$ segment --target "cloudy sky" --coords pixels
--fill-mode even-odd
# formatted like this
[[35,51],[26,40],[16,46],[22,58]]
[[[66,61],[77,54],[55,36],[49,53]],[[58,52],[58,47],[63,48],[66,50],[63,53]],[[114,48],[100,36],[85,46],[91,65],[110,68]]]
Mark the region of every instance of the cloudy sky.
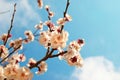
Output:
[[[48,70],[45,74],[41,75],[35,75],[33,79],[34,80],[120,80],[120,48],[119,50],[120,42],[120,12],[120,0],[70,0],[71,3],[69,8],[68,13],[72,16],[73,20],[72,22],[66,24],[65,28],[69,33],[69,42],[73,40],[75,40],[79,38],[84,38],[86,43],[85,44],[85,45],[80,52],[84,59],[84,64],[83,68],[79,68],[77,69],[74,67],[70,67],[66,62],[58,60],[58,58],[52,59],[47,61],[48,65]],[[4,14],[0,14],[0,34],[7,32],[7,30],[10,24],[10,21],[13,10],[13,6],[16,1],[17,5],[17,10],[14,21],[14,27],[12,31],[13,37],[13,38],[17,38],[20,36],[24,37],[23,36],[23,32],[26,30],[30,30],[35,31],[34,26],[35,24],[39,23],[40,20],[45,21],[47,18],[47,14],[45,10],[43,9],[38,9],[36,0],[0,0],[0,13],[2,12],[6,12],[7,11],[8,12]],[[25,45],[24,52],[25,54],[28,58],[33,57],[37,59],[38,60],[44,55],[45,51],[44,47],[40,47],[42,46],[37,42],[33,42],[35,43],[30,43],[29,45]],[[45,5],[46,4],[51,5],[51,11],[52,9],[55,13],[55,17],[53,19],[53,22],[54,21],[63,16],[63,12],[65,7],[66,0],[43,0]]]

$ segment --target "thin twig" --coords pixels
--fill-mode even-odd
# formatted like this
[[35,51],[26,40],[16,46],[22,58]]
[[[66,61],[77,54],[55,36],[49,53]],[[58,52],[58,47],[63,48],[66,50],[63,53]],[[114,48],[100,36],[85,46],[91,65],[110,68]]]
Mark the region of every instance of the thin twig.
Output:
[[[47,53],[45,53],[49,55],[45,55],[41,60],[37,61],[37,63],[29,67],[31,69],[38,66],[42,61],[45,61],[51,56],[55,49],[52,49],[51,52]],[[48,51],[47,50],[47,52],[48,52]]]
[[47,10],[46,10],[48,14],[48,20],[51,20],[51,18],[49,14],[50,13],[50,9],[49,9]]
[[70,4],[70,1],[68,0],[67,1],[66,7],[64,13],[64,18],[66,15],[67,11]]
[[52,58],[57,57],[66,53],[68,52],[66,51],[53,55],[49,56],[49,58]]
[[9,36],[9,35],[11,31],[13,26],[13,22],[16,10],[16,2],[14,5],[14,11],[12,15],[11,24],[7,34],[7,38],[5,40],[4,44],[5,46],[8,40]]
[[[67,0],[67,2],[65,10],[63,13],[63,17],[67,17],[66,16],[68,10],[69,4],[70,6],[70,2],[71,1]],[[64,25],[62,25],[61,28],[61,33],[64,27]]]
[[52,49],[50,53],[47,55],[49,56],[53,55],[51,54],[57,49]]
[[50,51],[50,48],[49,45],[46,53],[46,57],[48,55]]
[[48,19],[51,20],[51,18],[52,17],[48,16]]
[[40,30],[38,29],[33,33],[33,35],[37,35],[35,34]]

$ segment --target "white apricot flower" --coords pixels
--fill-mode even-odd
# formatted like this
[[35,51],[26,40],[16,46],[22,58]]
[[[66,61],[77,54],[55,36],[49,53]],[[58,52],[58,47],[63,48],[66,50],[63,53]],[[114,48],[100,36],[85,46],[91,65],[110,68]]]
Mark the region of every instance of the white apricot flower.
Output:
[[77,41],[73,41],[69,44],[68,49],[73,49],[77,51],[80,51],[82,46],[84,45],[84,40],[82,39],[78,39]]
[[35,26],[36,30],[37,29],[43,30],[43,24],[40,20],[40,23],[36,25]]
[[83,39],[79,39],[76,41],[69,42],[71,43],[68,45],[67,53],[62,56],[67,62],[69,65],[74,66],[81,67],[83,64],[83,60],[79,52],[81,49],[81,48],[84,44],[84,40]]
[[64,18],[59,18],[56,23],[59,25],[64,25],[66,22],[71,21],[72,21],[72,17],[70,15],[66,14]]
[[34,36],[32,32],[30,31],[25,31],[24,35],[25,33],[27,40],[26,38],[24,42],[28,43],[29,42],[34,41]]
[[18,57],[18,53],[13,54],[10,58],[8,58],[7,62],[8,60],[9,64],[13,64],[14,65],[18,63],[19,61]]
[[49,21],[45,21],[44,25],[48,26],[51,30],[54,29],[55,26],[54,23],[48,20]]
[[67,59],[66,58],[67,63],[71,66],[82,67],[83,63],[83,60],[81,56],[79,55],[81,54],[76,54],[78,55],[74,55],[74,56]]
[[59,18],[56,23],[59,25],[64,25],[65,23],[65,19],[63,18]]
[[12,39],[9,43],[9,46],[12,47],[13,47],[15,43],[14,42]]
[[11,64],[7,65],[4,69],[4,74],[8,80],[17,79],[19,73],[18,68],[19,70],[19,66],[17,65],[12,65]]
[[0,35],[0,40],[3,40],[1,41],[5,42],[8,36],[8,39],[13,35],[9,34],[4,33],[4,35],[3,33],[1,37]]
[[39,70],[35,73],[37,74],[41,74],[47,71],[47,63],[44,61],[42,61],[39,66],[38,69]]
[[4,46],[4,45],[0,45],[0,57],[3,58],[7,57],[9,52],[8,50],[9,49]]
[[27,66],[29,67],[35,64],[36,64],[36,60],[35,60],[32,58],[30,58],[28,63]]
[[1,65],[0,68],[0,80],[4,80],[5,76],[4,75],[4,69]]
[[69,49],[66,54],[63,55],[64,59],[66,60],[69,65],[74,66],[81,67],[83,63],[83,60],[79,52],[74,49]]
[[41,45],[42,44],[44,46],[48,46],[48,44],[50,40],[50,33],[46,31],[47,32],[43,31],[45,32],[41,32],[40,35],[39,41]]
[[74,41],[70,43],[68,47],[69,51],[71,49],[78,51],[80,51],[81,48],[79,44],[75,41]]
[[19,69],[18,78],[18,80],[32,80],[33,75],[30,70],[30,69],[26,67],[23,67]]
[[72,17],[68,14],[66,14],[65,17],[65,21],[72,21]]
[[22,49],[22,38],[21,37],[13,41],[11,41],[9,45],[11,46],[9,47],[13,47],[15,49],[20,48],[18,49]]
[[53,17],[54,16],[54,12],[50,11],[49,14],[50,17]]
[[51,46],[53,48],[57,49],[58,47],[63,48],[66,46],[66,42],[68,41],[68,32],[63,30],[61,33],[57,32],[53,33],[53,34],[50,40]]
[[15,65],[13,64],[18,64],[19,62],[23,62],[27,59],[26,58],[24,54],[20,54],[17,53],[13,54],[9,59],[8,57],[8,61],[9,63]]

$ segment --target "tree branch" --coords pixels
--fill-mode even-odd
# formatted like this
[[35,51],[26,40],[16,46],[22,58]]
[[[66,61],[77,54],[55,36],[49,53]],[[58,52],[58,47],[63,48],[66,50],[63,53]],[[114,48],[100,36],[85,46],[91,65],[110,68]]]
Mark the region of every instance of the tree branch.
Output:
[[68,52],[66,51],[53,55],[49,56],[49,58],[52,58],[57,57],[66,53]]
[[68,10],[69,4],[70,6],[70,1],[68,0],[67,1],[66,7],[64,13],[64,17],[65,17]]
[[[68,10],[69,4],[70,6],[70,2],[71,1],[67,0],[67,2],[65,10],[63,13],[63,17],[65,17]],[[64,25],[62,25],[61,28],[61,33],[64,27]]]
[[7,34],[7,38],[5,40],[4,44],[5,46],[8,40],[9,36],[9,35],[11,31],[13,26],[13,22],[16,10],[16,2],[14,5],[14,11],[12,15],[11,24]]
[[45,53],[48,54],[44,56],[41,60],[37,61],[37,63],[29,67],[31,69],[38,66],[42,61],[45,61],[51,56],[55,49],[52,49],[51,52],[48,53],[48,51]]
[[[67,2],[65,10],[63,14],[63,17],[65,17],[67,13],[69,5],[70,5],[70,0],[67,0]],[[61,28],[61,33],[64,27],[64,25],[62,25]]]
[[46,53],[46,57],[48,55],[50,51],[50,48],[49,45]]
[[50,10],[48,9],[46,10],[48,14],[48,20],[51,20],[50,14],[49,16]]
[[38,29],[33,33],[33,35],[37,35],[35,34],[40,30]]

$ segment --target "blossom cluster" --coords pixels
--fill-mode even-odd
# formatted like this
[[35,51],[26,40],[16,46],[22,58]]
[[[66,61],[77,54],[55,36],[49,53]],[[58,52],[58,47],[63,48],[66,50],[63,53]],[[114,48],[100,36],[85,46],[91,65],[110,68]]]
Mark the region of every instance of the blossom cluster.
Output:
[[[22,39],[21,37],[17,39],[13,40],[11,40],[12,36],[9,37],[9,36],[6,35],[8,34],[4,34],[0,36],[0,40],[4,43],[0,45],[0,61],[1,59],[0,64],[1,64],[0,67],[0,80],[32,80],[33,75],[29,68],[26,66],[21,67],[20,64],[20,62],[24,62],[26,60],[26,56],[23,54],[19,54],[18,51],[22,49],[24,43],[26,43],[30,42],[34,40],[34,37],[31,31],[25,31],[25,34],[26,38]],[[9,44],[8,42],[9,48],[8,46],[4,44],[7,39],[8,37],[9,42]]]
[[80,65],[80,68],[83,64],[83,60],[79,52],[80,52],[81,48],[84,44],[84,40],[80,39],[78,41],[74,41],[69,44],[68,48],[67,53],[63,55],[64,59],[66,60],[68,64],[72,66],[76,66],[79,67]]
[[[66,45],[67,40],[68,42],[68,35],[69,35],[67,31],[63,30],[62,31],[62,27],[66,24],[64,23],[71,21],[72,19],[70,15],[66,14],[64,18],[60,18],[56,21],[57,25],[56,25],[50,20],[46,21],[43,23],[40,22],[40,25],[39,23],[36,27],[35,25],[36,29],[40,29],[43,30],[43,27],[46,26],[48,27],[48,30],[44,31],[42,31],[40,32],[40,36],[39,40],[40,44],[41,44],[46,47],[50,46],[55,49],[62,48],[64,48]],[[45,7],[48,12],[49,10],[49,6],[48,5]],[[51,17],[51,15],[49,15],[50,17]],[[53,16],[52,14],[52,18]]]
[[33,74],[31,73],[29,68],[25,67],[19,67],[19,65],[12,65],[10,64],[5,67],[0,66],[0,80],[32,80]]
[[[31,69],[35,68],[39,69],[34,73],[38,74],[42,74],[47,71],[48,65],[46,62],[49,58],[52,58],[57,57],[64,60],[71,66],[73,66],[82,67],[83,63],[83,60],[80,54],[80,51],[84,44],[84,39],[80,39],[70,42],[67,46],[67,43],[69,35],[68,31],[64,30],[64,25],[68,22],[72,21],[72,18],[67,12],[69,1],[70,0],[67,0],[67,2],[66,9],[64,13],[64,17],[58,19],[55,23],[51,20],[54,15],[54,13],[50,10],[50,6],[49,5],[45,5],[45,10],[47,11],[48,15],[48,20],[44,21],[45,22],[40,21],[40,23],[36,25],[35,26],[35,32],[33,32],[30,30],[26,30],[24,33],[25,37],[24,38],[20,37],[14,40],[11,38],[13,38],[11,33],[10,32],[11,28],[12,30],[12,26],[10,28],[8,31],[8,33],[5,33],[0,36],[0,42],[1,40],[0,47],[0,80],[32,80],[33,74],[31,71]],[[20,62],[24,62],[27,58],[24,53],[20,54],[19,51],[19,50],[23,49],[24,45],[22,44],[29,44],[30,42],[34,42],[37,37],[38,39],[38,43],[46,48],[46,53],[45,55],[42,59],[38,60],[33,59],[35,58],[30,58],[27,65],[23,66],[20,65]],[[38,5],[41,9],[44,5],[42,0],[38,0]],[[14,14],[12,17],[12,21],[14,17]],[[55,51],[59,52],[57,53],[53,52]],[[44,30],[44,27],[47,27],[47,29],[45,28]],[[12,25],[12,23],[11,21],[11,25]]]
[[9,57],[6,61],[9,63],[4,65],[5,66],[0,66],[0,80],[32,80],[33,75],[30,70],[30,69],[24,66],[25,67],[20,67],[19,62],[21,62],[25,61],[26,57],[25,58],[24,54],[20,54],[16,53],[13,55],[11,56],[13,57]]

